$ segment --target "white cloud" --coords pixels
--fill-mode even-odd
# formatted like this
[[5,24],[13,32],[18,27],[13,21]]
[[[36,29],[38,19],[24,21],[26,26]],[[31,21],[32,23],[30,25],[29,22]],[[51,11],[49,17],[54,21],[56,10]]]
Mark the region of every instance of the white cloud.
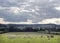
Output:
[[50,19],[47,19],[43,20],[40,22],[37,23],[41,24],[48,24],[49,23],[60,24],[60,18],[54,18]]
[[51,2],[54,0],[49,0]]
[[26,10],[22,10],[19,12],[30,12],[32,11]]
[[3,21],[5,19],[1,18],[0,17],[0,21]]
[[15,13],[19,13],[20,12],[20,8],[16,7],[10,7],[9,10],[9,12]]
[[20,13],[27,12],[31,12],[38,13],[35,11],[40,9],[36,8],[33,8],[29,9],[31,8],[25,9],[25,7],[28,8],[26,7],[28,6],[24,5],[20,7],[0,7],[0,10],[6,10],[8,12],[13,13],[18,15]]
[[35,0],[28,0],[28,2],[35,2]]
[[0,18],[0,23],[3,24],[9,24],[11,22],[5,22],[3,18]]
[[32,21],[33,20],[27,19],[27,22],[7,22],[3,20],[5,19],[1,18],[0,19],[0,24],[33,24]]
[[28,12],[37,12],[35,11],[39,9],[29,9],[27,10],[24,8],[28,6],[22,6],[20,7],[10,7],[8,11],[9,12],[17,14],[19,13]]
[[15,13],[16,14],[20,12],[22,10],[18,7],[0,7],[0,10],[5,10],[11,13]]
[[60,5],[59,7],[55,7],[55,9],[60,11]]
[[32,12],[36,12],[35,9],[32,9]]
[[31,19],[27,19],[27,22],[7,22],[3,20],[5,19],[1,18],[0,19],[0,23],[3,24],[48,24],[49,23],[60,24],[60,18],[56,18],[48,19],[43,20],[37,23],[32,23],[32,20]]
[[30,22],[10,22],[10,24],[33,24]]

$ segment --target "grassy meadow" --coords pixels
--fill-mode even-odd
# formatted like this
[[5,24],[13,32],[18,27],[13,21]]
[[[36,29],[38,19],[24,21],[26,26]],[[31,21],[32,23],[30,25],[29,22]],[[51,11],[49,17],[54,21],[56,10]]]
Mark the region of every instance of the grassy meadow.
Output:
[[60,35],[56,35],[50,34],[51,35],[47,34],[42,34],[34,32],[16,32],[18,33],[14,32],[16,33],[13,32],[11,33],[0,34],[0,43],[60,43]]

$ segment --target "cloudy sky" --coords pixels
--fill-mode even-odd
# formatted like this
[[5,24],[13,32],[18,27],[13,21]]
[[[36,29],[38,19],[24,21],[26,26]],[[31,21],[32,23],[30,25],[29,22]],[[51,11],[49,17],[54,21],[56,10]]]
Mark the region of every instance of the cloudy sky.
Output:
[[25,23],[29,24],[34,23],[38,23],[42,24],[43,22],[43,24],[50,23],[60,24],[60,0],[0,0],[0,23],[19,23],[24,24]]

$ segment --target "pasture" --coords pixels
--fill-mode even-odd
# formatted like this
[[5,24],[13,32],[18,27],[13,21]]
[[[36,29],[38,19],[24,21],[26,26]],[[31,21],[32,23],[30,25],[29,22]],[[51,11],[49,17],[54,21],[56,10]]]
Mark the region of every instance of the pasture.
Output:
[[35,32],[12,32],[8,33],[0,34],[0,43],[60,43],[60,35],[47,34],[43,34]]

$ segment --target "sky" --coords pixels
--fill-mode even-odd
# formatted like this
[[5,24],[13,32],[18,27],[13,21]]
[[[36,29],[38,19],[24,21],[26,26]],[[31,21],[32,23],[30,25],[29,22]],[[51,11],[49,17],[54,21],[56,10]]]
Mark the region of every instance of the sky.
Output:
[[45,24],[49,23],[60,24],[60,0],[0,0],[0,23],[7,24],[11,23],[20,24],[31,24],[35,23],[40,24]]

